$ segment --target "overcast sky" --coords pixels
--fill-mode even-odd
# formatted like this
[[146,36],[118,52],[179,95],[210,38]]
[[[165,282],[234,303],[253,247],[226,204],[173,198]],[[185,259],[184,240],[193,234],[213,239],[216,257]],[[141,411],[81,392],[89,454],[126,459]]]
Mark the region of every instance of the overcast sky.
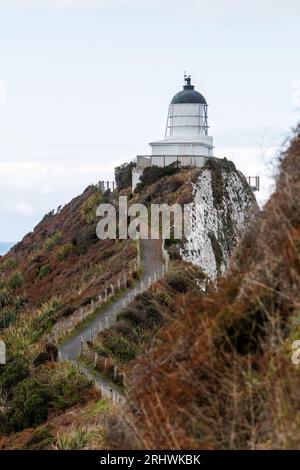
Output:
[[214,136],[215,156],[231,158],[246,175],[261,175],[262,190],[258,197],[260,202],[265,201],[272,188],[272,163],[285,139],[299,120],[300,108],[300,62],[299,57],[300,25],[300,0],[272,1],[208,0],[76,0],[0,0],[0,241],[19,240],[27,232],[32,229],[45,213],[76,196],[90,183],[112,178],[114,165],[130,160],[137,154],[149,154],[148,142],[163,138],[168,105],[173,95],[181,89],[184,69],[191,74],[193,84],[205,97],[209,105],[210,134]]

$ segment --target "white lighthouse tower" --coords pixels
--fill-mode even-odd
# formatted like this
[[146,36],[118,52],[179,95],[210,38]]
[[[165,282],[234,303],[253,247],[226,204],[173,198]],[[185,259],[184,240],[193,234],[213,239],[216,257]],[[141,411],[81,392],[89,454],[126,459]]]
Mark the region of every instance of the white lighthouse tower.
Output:
[[133,191],[144,169],[149,166],[164,166],[176,163],[181,166],[191,166],[202,167],[205,163],[207,159],[213,156],[213,138],[208,135],[208,116],[207,111],[208,105],[203,95],[194,89],[194,87],[191,83],[191,75],[184,75],[185,83],[182,90],[173,97],[169,106],[167,120],[165,135],[165,139],[149,143],[152,150],[152,155],[141,155],[137,156],[137,167],[133,171]]

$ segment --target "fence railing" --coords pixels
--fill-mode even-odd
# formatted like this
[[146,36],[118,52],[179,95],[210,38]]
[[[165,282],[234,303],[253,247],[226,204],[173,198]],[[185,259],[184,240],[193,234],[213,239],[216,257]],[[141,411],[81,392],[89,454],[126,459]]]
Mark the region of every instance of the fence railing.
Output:
[[134,264],[132,269],[120,276],[115,283],[111,283],[110,286],[102,290],[97,297],[91,299],[86,305],[82,306],[73,312],[70,318],[65,318],[61,320],[54,325],[52,333],[49,338],[49,340],[58,343],[61,338],[71,333],[74,329],[77,326],[92,314],[96,308],[103,306],[110,301],[115,294],[130,286],[131,283],[134,277],[138,272],[139,268],[139,258],[138,262]]
[[[164,277],[169,268],[169,256],[163,245],[162,251],[164,263],[150,275],[136,283],[128,293],[124,293],[124,297],[120,305],[113,307],[112,313],[105,313],[99,320],[96,328],[91,326],[84,335],[81,335],[79,345],[78,356],[84,356],[87,352],[89,360],[93,363],[95,368],[102,372],[109,372],[113,380],[125,385],[125,371],[114,364],[108,358],[104,358],[90,349],[90,345],[92,345],[97,335],[114,324],[118,318],[118,314],[132,302],[137,295],[148,289],[159,280]],[[58,343],[59,337],[71,332],[77,325],[81,323],[99,306],[108,302],[115,293],[130,285],[134,273],[138,271],[140,264],[140,258],[138,255],[138,262],[134,265],[134,269],[130,270],[127,274],[122,275],[115,284],[111,284],[109,288],[104,289],[99,295],[96,301],[93,298],[90,303],[85,307],[81,307],[65,324],[65,330],[58,323],[54,328],[54,339]],[[124,397],[113,389],[107,384],[100,383],[94,378],[96,388],[100,390],[103,396],[107,396],[117,403],[121,403],[125,401]],[[91,376],[90,372],[76,361],[71,361],[81,369],[88,375]],[[59,356],[59,360],[71,360],[60,351]]]
[[258,176],[249,176],[247,177],[246,178],[248,183],[252,190],[253,191],[259,191],[260,189],[260,177]]
[[101,180],[103,181],[99,181],[98,185],[101,190],[104,191],[109,190],[114,191],[116,187],[116,185],[114,181],[107,181]]

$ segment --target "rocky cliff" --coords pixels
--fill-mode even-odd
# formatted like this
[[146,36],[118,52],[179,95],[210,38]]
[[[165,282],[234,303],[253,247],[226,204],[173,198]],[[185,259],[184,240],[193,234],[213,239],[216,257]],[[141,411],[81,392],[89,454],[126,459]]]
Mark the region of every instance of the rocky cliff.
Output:
[[202,268],[211,279],[224,272],[228,265],[230,256],[238,241],[248,224],[252,214],[258,209],[254,195],[242,173],[237,171],[233,163],[226,160],[219,160],[215,159],[208,162],[204,168],[200,170],[198,178],[192,185],[192,196],[193,202],[188,236],[180,251],[182,258]]

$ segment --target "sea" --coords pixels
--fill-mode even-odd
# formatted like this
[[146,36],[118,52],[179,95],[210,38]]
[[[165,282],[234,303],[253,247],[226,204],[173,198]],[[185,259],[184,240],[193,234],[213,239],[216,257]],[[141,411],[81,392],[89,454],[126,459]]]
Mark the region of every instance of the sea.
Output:
[[1,256],[5,255],[16,242],[0,242],[0,256]]

